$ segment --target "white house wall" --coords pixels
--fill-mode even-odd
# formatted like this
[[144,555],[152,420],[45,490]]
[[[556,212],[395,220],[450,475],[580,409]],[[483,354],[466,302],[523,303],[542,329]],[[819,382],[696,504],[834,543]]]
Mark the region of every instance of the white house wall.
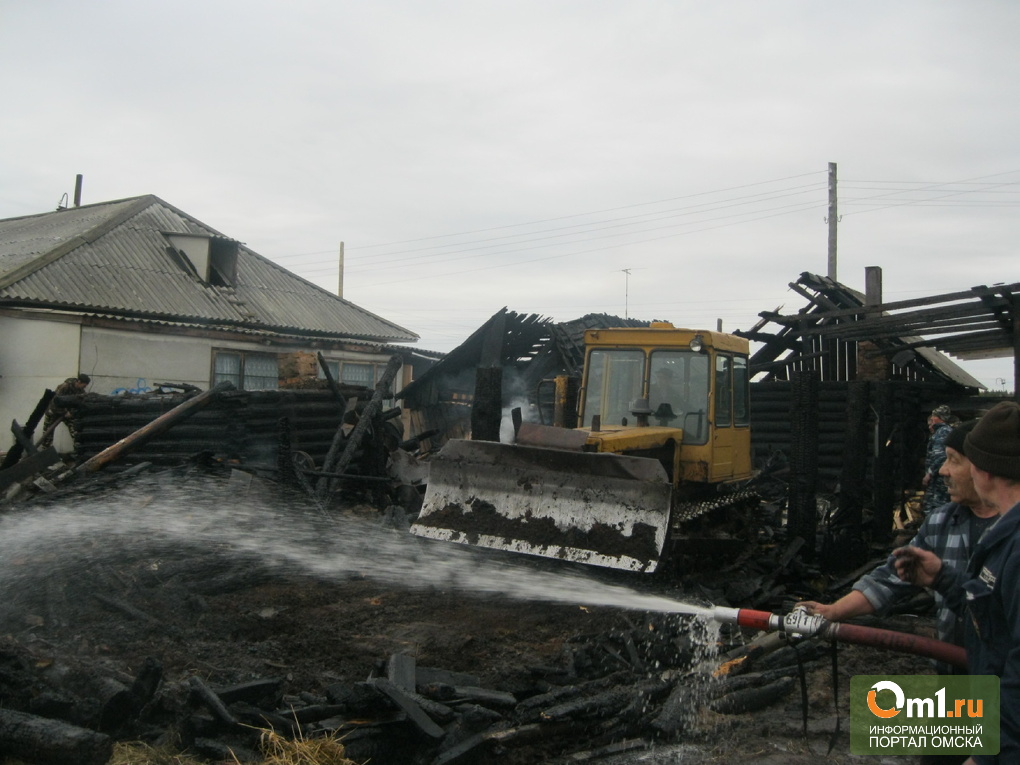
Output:
[[[161,383],[188,383],[204,390],[211,386],[213,350],[243,351],[281,355],[300,351],[314,352],[306,346],[270,346],[254,341],[241,341],[85,326],[72,322],[55,321],[36,314],[33,319],[0,315],[0,452],[6,451],[14,442],[9,423],[15,418],[23,425],[47,388],[53,389],[67,378],[84,371],[92,378],[88,392],[106,395],[147,392]],[[390,354],[330,351],[323,355],[328,359],[386,364]],[[62,426],[56,433],[55,445],[60,452],[70,451],[73,447],[68,433]]]
[[[47,388],[54,389],[67,378],[77,376],[79,369],[79,346],[80,328],[77,323],[60,321],[43,321],[0,315],[0,452],[6,452],[14,442],[10,427],[13,419],[24,425]],[[72,446],[69,434],[61,426],[55,436],[55,446],[62,451],[69,450]],[[36,438],[41,434],[41,423],[36,432]]]
[[205,389],[210,385],[212,343],[209,339],[89,327],[83,327],[81,333],[81,369],[92,377],[91,392],[107,395],[131,392],[143,393],[156,387],[155,383],[166,382],[185,383]]

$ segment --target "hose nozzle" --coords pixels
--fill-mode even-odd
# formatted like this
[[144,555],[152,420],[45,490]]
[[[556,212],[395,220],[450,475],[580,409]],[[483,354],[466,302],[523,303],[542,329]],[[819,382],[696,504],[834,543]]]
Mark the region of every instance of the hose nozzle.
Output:
[[810,614],[802,607],[797,607],[784,616],[767,612],[744,609],[738,609],[716,606],[712,610],[712,618],[719,622],[736,624],[743,627],[765,631],[778,631],[792,635],[809,637],[823,633],[830,623],[820,615]]

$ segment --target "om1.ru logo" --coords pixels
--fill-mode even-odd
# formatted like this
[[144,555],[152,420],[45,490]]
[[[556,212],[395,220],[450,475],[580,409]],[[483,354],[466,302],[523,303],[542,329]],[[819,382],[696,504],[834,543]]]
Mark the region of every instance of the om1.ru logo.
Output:
[[850,748],[852,754],[996,754],[999,750],[999,678],[995,676],[961,675],[946,676],[932,675],[853,676],[850,685]]
[[[954,700],[953,708],[946,709],[946,688],[942,687],[934,694],[934,698],[907,698],[902,688],[894,681],[884,680],[874,683],[867,695],[867,707],[876,717],[887,719],[895,717],[905,710],[907,718],[915,717],[936,718],[960,718],[964,716],[964,708],[968,718],[983,718],[983,699],[966,699],[958,698]],[[894,696],[894,705],[887,709],[880,706],[878,702],[878,692],[883,690],[891,691]]]

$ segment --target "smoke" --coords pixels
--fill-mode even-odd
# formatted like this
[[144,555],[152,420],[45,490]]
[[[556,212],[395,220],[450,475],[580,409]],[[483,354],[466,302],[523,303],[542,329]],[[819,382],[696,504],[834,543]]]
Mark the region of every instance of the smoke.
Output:
[[502,371],[503,375],[502,384],[502,398],[504,403],[500,428],[500,443],[510,444],[514,443],[514,432],[512,414],[514,409],[520,408],[522,422],[535,423],[541,423],[541,415],[537,402],[537,392],[529,389],[528,381],[522,373],[515,368],[504,366]]

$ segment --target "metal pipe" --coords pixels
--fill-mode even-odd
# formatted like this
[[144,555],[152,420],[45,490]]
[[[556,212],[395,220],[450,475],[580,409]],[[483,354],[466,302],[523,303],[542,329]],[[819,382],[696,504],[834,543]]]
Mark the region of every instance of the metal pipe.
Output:
[[716,606],[711,609],[711,618],[717,621],[765,631],[779,631],[787,634],[805,637],[818,636],[832,640],[853,644],[871,646],[926,657],[967,670],[966,652],[962,647],[922,636],[853,624],[830,622],[819,615],[812,615],[802,608],[797,608],[784,616],[767,612]]

